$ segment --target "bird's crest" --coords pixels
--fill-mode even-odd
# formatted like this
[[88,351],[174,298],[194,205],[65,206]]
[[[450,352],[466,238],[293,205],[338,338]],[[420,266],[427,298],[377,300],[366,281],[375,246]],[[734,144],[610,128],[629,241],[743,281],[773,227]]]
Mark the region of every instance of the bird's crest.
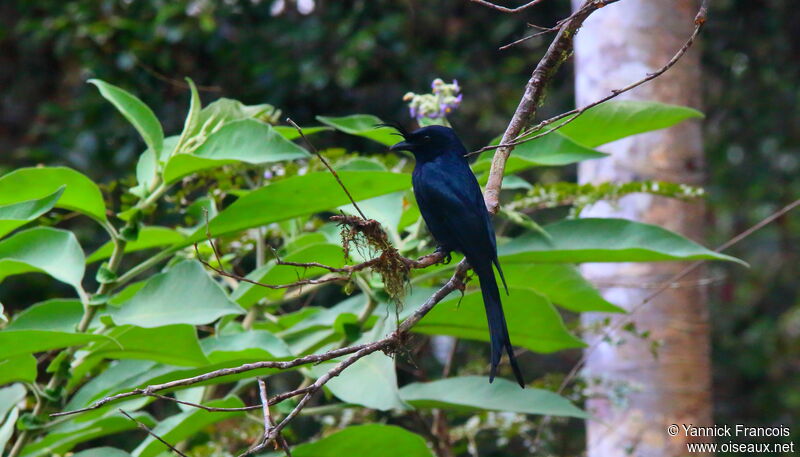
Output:
[[394,129],[398,132],[393,134],[401,136],[406,140],[409,136],[410,132],[406,129],[398,122],[388,121],[389,122],[380,123],[375,125],[376,128],[385,127]]

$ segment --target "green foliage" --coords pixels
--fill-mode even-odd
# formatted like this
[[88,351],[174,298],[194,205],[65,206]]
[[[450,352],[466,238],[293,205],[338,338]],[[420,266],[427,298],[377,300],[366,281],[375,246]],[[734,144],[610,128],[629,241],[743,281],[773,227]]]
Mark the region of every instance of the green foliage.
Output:
[[[59,421],[46,422],[44,413],[87,406],[105,396],[264,360],[288,360],[380,338],[394,331],[452,270],[453,264],[411,273],[386,252],[412,257],[428,254],[430,245],[410,194],[410,165],[376,148],[372,158],[359,157],[344,147],[322,150],[361,209],[384,225],[341,226],[328,220],[331,214],[357,212],[335,178],[297,143],[297,133],[276,124],[281,111],[269,104],[249,105],[223,98],[203,108],[195,84],[190,80],[190,106],[180,134],[166,137],[152,110],[132,94],[99,80],[91,81],[143,137],[145,147],[135,168],[136,184],[123,180],[108,186],[105,197],[90,179],[68,168],[27,168],[0,177],[0,280],[36,271],[74,287],[77,298],[64,297],[33,304],[16,304],[9,323],[0,332],[0,383],[30,382],[35,396],[16,384],[0,391],[0,444],[6,444],[19,416],[31,435],[22,452],[25,457],[68,452],[83,442],[136,429],[136,424],[116,412],[120,407],[167,441],[195,450],[225,434],[220,420],[242,425],[245,411],[211,412],[187,406],[148,413],[152,397],[133,398]],[[505,211],[523,230],[500,231],[500,252],[511,294],[503,299],[512,342],[533,352],[547,353],[585,346],[573,333],[573,317],[553,305],[575,312],[619,312],[571,264],[589,261],[732,260],[663,229],[627,221],[591,219],[567,220],[540,227],[529,213],[538,206],[536,188],[515,173],[537,166],[563,165],[605,156],[591,148],[602,138],[577,121],[570,132],[552,134],[520,146],[509,164],[511,197],[517,198]],[[430,382],[417,382],[440,377],[422,353],[417,375],[398,375],[397,362],[406,359],[411,345],[365,356],[329,381],[320,408],[359,408],[359,413],[319,438],[292,424],[285,433],[301,443],[292,449],[295,456],[356,455],[367,446],[375,456],[431,456],[422,435],[390,425],[366,425],[377,415],[398,422],[439,407],[459,420],[478,412],[495,411],[583,418],[587,415],[565,398],[545,389],[521,389],[500,378],[490,385],[484,377],[455,375]],[[253,378],[264,375],[270,387],[288,390],[320,378],[339,363],[340,359],[289,371],[270,368],[215,377],[167,395],[214,407],[237,408],[257,397]],[[481,294],[470,288],[462,298],[455,294],[440,303],[412,330],[421,335],[447,335],[480,342],[489,340]],[[586,114],[605,121],[603,139],[669,126],[694,114],[677,107],[621,104]],[[85,237],[64,227],[23,227],[59,210],[73,211],[100,223],[109,237],[87,259]],[[374,127],[381,120],[371,115],[317,118],[326,126],[386,145],[396,142],[391,129]],[[639,188],[592,189],[573,188],[554,197],[575,205],[588,204],[577,195],[616,197]],[[164,445],[149,436],[129,455],[154,457],[166,451]],[[3,392],[28,397],[39,416],[4,401]],[[382,255],[381,260],[358,272],[343,272],[341,267]],[[316,280],[339,274],[338,281],[290,286],[298,280]],[[119,451],[93,449],[76,455],[125,455]],[[272,407],[272,413],[285,418],[289,400]],[[246,447],[241,435],[236,436],[225,453]],[[249,280],[282,287],[263,287],[221,270],[243,272]],[[486,155],[474,164],[477,174],[487,169]],[[330,129],[311,125],[308,134]]]

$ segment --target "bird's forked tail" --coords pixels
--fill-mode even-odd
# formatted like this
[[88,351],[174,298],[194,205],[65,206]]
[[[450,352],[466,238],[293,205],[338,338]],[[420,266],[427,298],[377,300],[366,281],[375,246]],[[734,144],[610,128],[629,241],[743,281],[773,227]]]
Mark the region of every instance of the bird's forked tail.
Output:
[[491,344],[491,354],[490,383],[494,380],[504,349],[507,353],[514,375],[520,386],[524,388],[524,380],[520,370],[511,344],[497,284],[491,262],[481,262],[480,266],[472,265],[479,279],[487,317]]

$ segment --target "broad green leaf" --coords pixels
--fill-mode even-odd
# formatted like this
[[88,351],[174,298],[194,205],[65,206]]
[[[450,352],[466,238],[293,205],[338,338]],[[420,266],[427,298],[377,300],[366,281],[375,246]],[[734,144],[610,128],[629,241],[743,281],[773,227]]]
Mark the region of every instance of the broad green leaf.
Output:
[[53,208],[63,193],[66,186],[62,185],[53,193],[44,197],[6,205],[0,205],[0,238],[28,222],[37,218]]
[[[275,260],[271,260],[259,268],[248,274],[247,278],[264,284],[277,285],[288,284],[303,279],[321,275],[329,271],[319,268],[303,268],[276,264]],[[341,246],[324,243],[305,246],[283,257],[282,261],[293,262],[316,262],[335,267],[340,267],[344,265],[344,256]],[[280,297],[285,293],[285,289],[275,290],[252,284],[242,281],[232,293],[230,298],[245,308],[249,308],[260,299],[265,297],[276,298]]]
[[0,205],[4,205],[38,199],[44,199],[56,193],[63,186],[67,186],[54,206],[65,209],[82,213],[100,222],[106,221],[105,204],[98,186],[83,174],[69,168],[61,167],[20,168],[0,177]]
[[[230,418],[243,416],[245,412],[211,412],[203,410],[194,409],[167,418],[156,425],[151,431],[169,443],[177,443],[189,438],[208,426]],[[149,436],[131,453],[135,457],[154,457],[169,449],[153,437]],[[226,408],[244,407],[244,403],[237,397],[228,397],[223,399],[213,400],[203,404],[211,407]]]
[[397,426],[378,424],[371,424],[347,427],[320,440],[310,443],[298,445],[292,449],[292,455],[296,457],[352,457],[368,455],[372,457],[433,457],[433,454],[422,437]]
[[0,241],[0,282],[8,276],[31,272],[43,272],[58,280],[71,285],[80,292],[82,288],[81,283],[85,269],[85,260],[83,252],[73,233],[69,231],[47,227],[38,227],[19,232],[4,240]]
[[704,117],[700,111],[687,107],[648,101],[634,101],[610,101],[597,106],[590,109],[573,121],[561,127],[558,131],[577,142],[589,147],[594,147],[636,134],[666,128],[688,119]]
[[[376,352],[362,358],[349,367],[338,376],[333,378],[326,384],[326,388],[342,401],[384,411],[394,409],[408,409],[408,407],[401,399],[398,392],[397,379],[394,360],[381,352]],[[333,362],[312,366],[312,372],[315,377],[320,377],[335,366],[339,362]]]
[[[132,252],[180,243],[186,236],[170,228],[157,226],[145,226],[140,229],[138,237],[136,241],[126,243],[124,253]],[[87,265],[88,264],[110,257],[113,250],[113,243],[107,242],[90,255],[86,260]]]
[[[22,455],[26,457],[48,457],[65,453],[81,443],[105,436],[138,428],[137,424],[115,411],[115,415],[102,417],[87,421],[71,420],[58,425],[51,429],[47,435],[42,439],[27,445],[22,451]],[[147,412],[130,412],[129,414],[137,420],[149,427],[155,425],[155,421]]]
[[745,265],[747,264],[733,257],[711,251],[677,234],[657,226],[623,219],[583,218],[565,220],[543,227],[550,235],[550,240],[537,233],[529,233],[500,246],[498,250],[503,265],[513,263],[549,262],[564,263],[599,262],[642,262],[676,260],[718,260],[733,261]]
[[269,332],[261,330],[252,330],[241,333],[217,336],[212,336],[202,339],[201,344],[204,351],[211,363],[219,363],[234,360],[248,359],[271,360],[276,360],[293,357],[285,342]]
[[[294,140],[300,138],[300,135],[294,127],[290,126],[273,126],[274,130],[288,140]],[[312,127],[301,127],[302,131],[305,136],[309,136],[320,132],[333,130],[332,128],[323,126],[314,126]]]
[[[581,145],[557,132],[554,132],[538,139],[523,143],[515,147],[506,163],[505,174],[511,174],[531,167],[546,166],[561,166],[586,160],[606,157],[608,154],[602,153]],[[495,151],[485,151],[472,166],[473,170],[477,173],[488,171]],[[500,138],[496,138],[491,144],[498,144]]]
[[35,382],[37,375],[37,362],[35,357],[30,354],[26,354],[0,360],[0,386],[15,381],[28,382]]
[[464,376],[423,383],[414,383],[404,386],[400,391],[401,397],[410,404],[418,408],[438,408],[465,411],[483,410],[570,417],[587,418],[587,414],[575,406],[567,399],[547,390],[528,387],[522,389],[515,383],[505,379],[496,379],[490,384],[487,377],[480,376]]
[[209,363],[200,346],[195,329],[192,325],[180,324],[149,328],[144,328],[131,325],[125,325],[114,328],[106,335],[114,340],[92,343],[86,349],[90,356],[114,359],[141,359],[181,366],[201,366]]
[[555,263],[549,264],[509,263],[502,266],[509,287],[530,289],[544,296],[552,302],[566,309],[577,312],[595,311],[600,312],[622,312],[623,310],[605,300],[600,294],[572,265]]
[[[559,314],[545,298],[528,289],[510,288],[508,297],[504,293],[501,297],[512,345],[523,347],[535,352],[548,353],[564,349],[581,347],[585,344],[567,331]],[[481,292],[472,292],[465,295],[459,304],[459,294],[452,294],[447,300],[440,303],[414,327],[413,331],[419,333],[449,335],[472,340],[489,341],[489,334]]]
[[[26,394],[26,388],[21,384],[15,384],[4,388],[0,388],[0,422],[12,408],[25,398]],[[0,446],[0,450],[2,450],[2,446]]]
[[82,451],[72,455],[72,457],[131,457],[131,454],[120,449],[109,447],[100,447]]
[[229,299],[218,283],[212,280],[198,261],[184,261],[173,267],[169,271],[152,276],[137,293],[118,308],[109,310],[109,314],[117,325],[131,324],[143,327],[158,327],[166,325],[182,323],[196,325],[208,324],[223,316],[233,314],[243,314],[244,310]]
[[164,179],[167,184],[172,183],[185,176],[200,170],[240,161],[252,164],[261,164],[300,159],[309,157],[309,153],[299,146],[280,135],[269,125],[252,119],[245,119],[227,123],[211,135],[195,150],[190,154],[178,154],[171,157],[167,163],[164,172]]
[[6,330],[44,330],[66,332],[73,332],[76,326],[80,321],[84,312],[83,307],[79,299],[71,299],[57,298],[38,303],[28,307],[16,315],[12,321],[6,328]]
[[[317,172],[281,180],[241,197],[220,213],[209,224],[211,233],[216,236],[234,232],[291,218],[333,209],[349,202],[347,196],[329,172]],[[406,189],[410,186],[410,176],[406,174],[383,172],[345,171],[337,173],[356,201]],[[206,239],[205,227],[200,227],[184,244]]]
[[337,117],[317,116],[317,120],[336,129],[349,134],[364,137],[382,144],[388,146],[398,143],[401,139],[394,128],[376,126],[384,121],[373,115],[358,114],[343,117]]
[[60,332],[54,331],[24,330],[14,331],[10,330],[0,331],[0,360],[22,355],[40,352],[72,346],[79,346],[94,341],[111,341],[108,337],[90,334]]
[[103,97],[113,104],[124,117],[132,124],[142,137],[149,149],[153,150],[157,156],[161,155],[164,137],[162,126],[151,109],[139,99],[125,90],[98,79],[92,79],[87,82],[95,85],[98,89]]

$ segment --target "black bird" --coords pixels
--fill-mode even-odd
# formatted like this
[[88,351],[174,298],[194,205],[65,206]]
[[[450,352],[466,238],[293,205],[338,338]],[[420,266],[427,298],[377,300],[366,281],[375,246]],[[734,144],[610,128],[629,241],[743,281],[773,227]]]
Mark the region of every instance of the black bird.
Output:
[[451,128],[436,125],[422,128],[410,133],[397,126],[390,126],[397,129],[405,140],[390,147],[391,151],[409,151],[415,155],[416,163],[412,176],[413,189],[422,216],[429,230],[439,245],[438,250],[447,255],[453,251],[462,252],[479,278],[489,327],[491,344],[491,357],[490,382],[494,380],[503,350],[507,352],[512,369],[520,386],[524,387],[524,381],[513,352],[503,311],[498,287],[492,265],[497,267],[507,294],[508,289],[498,260],[495,235],[479,184],[469,166],[466,156],[467,150]]

